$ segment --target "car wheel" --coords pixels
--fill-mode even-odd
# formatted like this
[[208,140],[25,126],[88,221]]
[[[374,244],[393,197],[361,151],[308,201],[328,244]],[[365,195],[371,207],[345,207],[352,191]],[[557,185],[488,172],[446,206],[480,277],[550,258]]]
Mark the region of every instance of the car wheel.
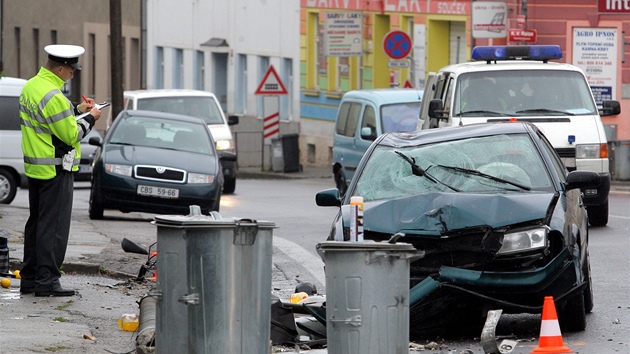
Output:
[[3,169],[0,169],[0,204],[10,204],[15,197],[17,190],[18,186],[16,181],[14,177],[7,171]]
[[339,191],[340,195],[341,196],[346,195],[345,194],[347,190],[347,184],[345,176],[340,168],[337,172],[335,172],[334,178],[336,186]]
[[609,206],[607,200],[605,203],[595,206],[587,207],[587,211],[589,222],[591,226],[606,226],[608,222]]
[[562,310],[558,313],[559,321],[562,331],[572,332],[583,331],[586,327],[586,317],[584,293],[580,292],[567,300]]
[[236,181],[236,177],[233,177],[229,178],[225,178],[223,187],[222,192],[225,194],[230,194],[234,193],[235,189]]
[[583,269],[584,279],[586,283],[586,287],[583,292],[584,296],[584,305],[585,313],[590,313],[594,307],[593,294],[593,290],[591,276],[590,261],[590,257],[587,249],[586,251],[586,260],[584,266],[583,264]]
[[103,219],[104,211],[103,205],[97,200],[99,200],[97,188],[97,183],[93,179],[90,193],[89,204],[89,218],[93,220],[99,220]]

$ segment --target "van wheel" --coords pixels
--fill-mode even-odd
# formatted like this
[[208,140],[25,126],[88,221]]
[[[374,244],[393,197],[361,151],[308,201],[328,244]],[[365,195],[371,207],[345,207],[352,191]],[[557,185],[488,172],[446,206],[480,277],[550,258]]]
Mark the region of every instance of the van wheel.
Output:
[[604,203],[599,205],[587,207],[587,211],[589,222],[591,226],[606,226],[608,221],[609,207],[608,200]]
[[0,204],[10,204],[14,200],[17,190],[18,186],[16,180],[9,171],[0,168]]
[[336,172],[335,173],[334,178],[336,185],[337,189],[338,189],[341,196],[345,195],[345,194],[347,190],[347,184],[345,176],[341,170],[341,168]]

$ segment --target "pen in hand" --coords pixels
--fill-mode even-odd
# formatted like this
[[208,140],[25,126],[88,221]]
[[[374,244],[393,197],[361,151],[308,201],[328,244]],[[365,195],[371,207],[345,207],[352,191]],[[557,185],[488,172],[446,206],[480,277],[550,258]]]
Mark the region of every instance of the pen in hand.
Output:
[[86,96],[85,95],[81,95],[83,100],[84,100],[84,102],[89,104],[89,102]]

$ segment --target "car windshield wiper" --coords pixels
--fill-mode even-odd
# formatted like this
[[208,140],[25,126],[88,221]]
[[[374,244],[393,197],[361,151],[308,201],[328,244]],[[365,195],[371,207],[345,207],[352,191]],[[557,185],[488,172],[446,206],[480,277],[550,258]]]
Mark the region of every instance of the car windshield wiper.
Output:
[[460,112],[458,116],[462,116],[470,114],[489,114],[493,115],[498,116],[502,115],[502,113],[494,111],[486,110],[469,110],[471,111],[466,111]]
[[557,110],[544,108],[538,108],[534,109],[529,109],[516,111],[517,114],[538,113],[551,113],[574,116],[575,114],[571,112],[561,110]]
[[411,165],[412,170],[412,174],[418,176],[425,177],[434,183],[437,183],[445,186],[456,192],[460,192],[460,190],[456,188],[442,182],[438,180],[423,169],[415,163],[415,159],[408,156],[399,151],[393,151],[400,156]]
[[504,179],[481,172],[477,170],[459,167],[443,165],[437,165],[442,168],[456,171],[478,176],[499,182],[509,184],[519,188],[523,190],[527,190],[528,192],[531,188],[522,184]]

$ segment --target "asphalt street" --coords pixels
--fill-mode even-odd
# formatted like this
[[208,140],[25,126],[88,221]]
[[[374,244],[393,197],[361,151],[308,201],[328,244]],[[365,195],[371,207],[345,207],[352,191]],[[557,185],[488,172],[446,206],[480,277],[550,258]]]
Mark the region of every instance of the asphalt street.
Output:
[[[120,267],[108,269],[106,275],[101,274],[98,257],[90,257],[101,254],[112,242],[108,237],[73,224],[72,235],[64,265],[65,274],[62,278],[63,286],[78,290],[79,295],[71,297],[53,297],[47,298],[19,294],[19,279],[11,279],[10,288],[0,288],[0,353],[58,352],[63,353],[130,353],[136,350],[135,333],[122,331],[116,323],[121,314],[139,314],[139,302],[154,285],[149,283],[137,283],[131,279],[139,267],[140,262],[118,262]],[[28,212],[27,208],[1,207],[0,212],[0,227],[10,233],[9,242],[11,269],[19,269],[22,256],[22,244],[20,239]],[[302,172],[287,174],[255,171],[242,171],[242,177],[257,178],[319,178],[330,176],[329,169],[306,169]],[[279,270],[274,268],[272,279],[274,294],[286,299],[293,291],[293,284]],[[614,188],[630,191],[630,184],[616,183]],[[325,349],[299,351],[305,353],[327,353]],[[470,353],[484,353],[479,347]],[[293,348],[281,348],[285,352],[292,352]]]

